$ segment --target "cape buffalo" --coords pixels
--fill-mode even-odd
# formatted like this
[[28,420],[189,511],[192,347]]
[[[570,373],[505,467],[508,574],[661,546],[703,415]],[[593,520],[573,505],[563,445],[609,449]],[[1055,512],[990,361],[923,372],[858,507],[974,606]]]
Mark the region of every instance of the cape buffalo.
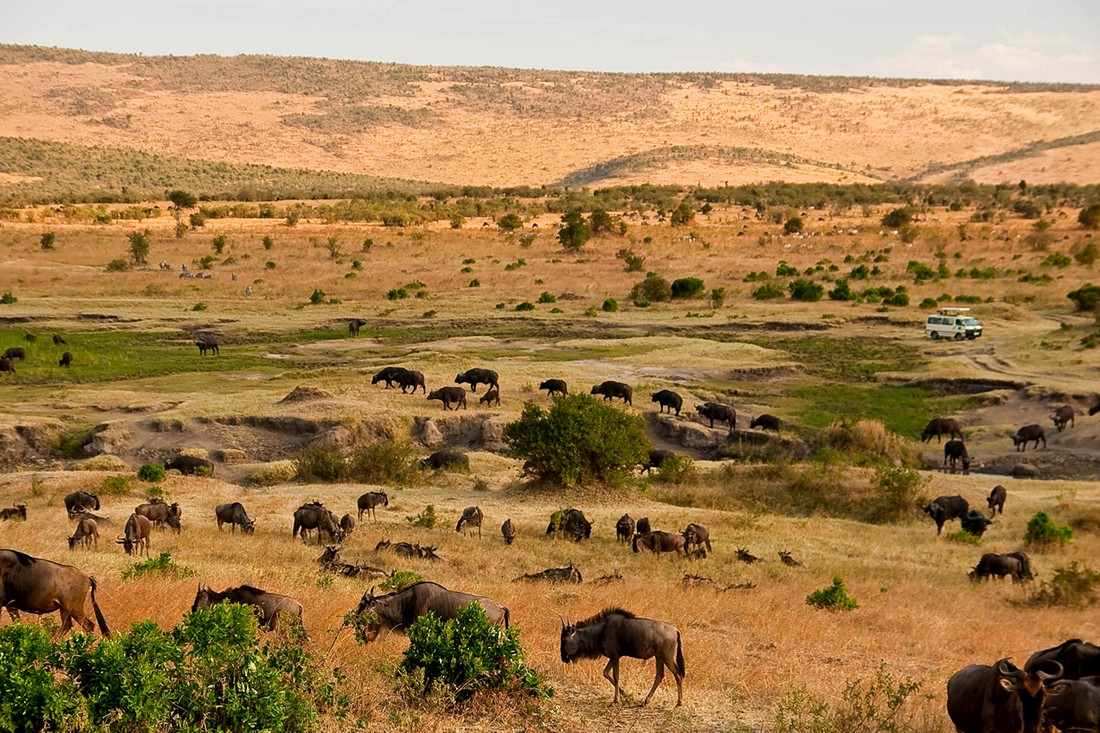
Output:
[[167,525],[179,533],[181,529],[181,521],[182,511],[177,503],[167,504],[162,501],[157,501],[140,505],[135,508],[134,512],[147,518],[152,521],[155,527],[160,528]]
[[65,496],[64,501],[67,512],[70,518],[86,510],[100,510],[100,503],[97,495],[80,491],[74,491]]
[[1007,496],[1007,491],[1005,487],[1001,485],[997,485],[991,490],[987,500],[988,506],[992,514],[1003,513],[1004,504]]
[[516,536],[516,532],[512,521],[509,517],[501,526],[501,531],[505,545],[510,545],[513,543]]
[[937,535],[942,534],[942,528],[945,522],[954,519],[960,519],[966,515],[969,510],[969,505],[966,499],[957,495],[952,496],[939,496],[927,505],[923,507],[923,511],[929,515],[937,524]]
[[458,522],[456,528],[456,532],[461,532],[464,525],[467,526],[467,533],[471,532],[472,528],[476,527],[479,539],[481,538],[481,528],[483,517],[482,511],[477,505],[465,508]]
[[615,381],[606,381],[591,388],[590,394],[595,395],[602,395],[605,401],[609,401],[615,398],[621,399],[627,404],[632,404],[632,388],[628,385],[624,383]]
[[675,414],[679,416],[683,401],[682,397],[677,393],[673,391],[665,389],[657,392],[652,395],[651,401],[659,403],[659,412],[663,412],[667,408],[670,415],[675,409]]
[[127,555],[134,554],[135,546],[139,555],[143,554],[148,558],[153,524],[148,518],[133,512],[124,526],[124,534],[116,540],[117,544],[122,544]]
[[1044,682],[1061,676],[1060,665],[1054,673],[1043,671],[1031,673],[1018,669],[1005,658],[992,665],[970,665],[955,673],[949,680],[947,686],[947,707],[949,716],[959,733],[1039,733],[1045,690]]
[[999,578],[1010,576],[1014,582],[1033,579],[1028,556],[1020,551],[1006,554],[984,553],[975,568],[968,573],[968,577],[975,582],[995,576]]
[[294,522],[293,526],[292,537],[297,537],[300,531],[303,543],[307,543],[307,531],[316,529],[318,533],[318,546],[327,542],[334,543],[343,540],[343,532],[339,525],[339,520],[335,514],[319,503],[315,502],[301,505],[293,514]]
[[649,550],[659,556],[663,552],[674,552],[680,556],[685,556],[685,540],[683,536],[661,531],[653,531],[643,535],[637,534],[633,537],[632,548],[635,553],[640,552],[640,548]]
[[474,368],[456,375],[455,384],[469,384],[472,392],[476,392],[478,384],[486,384],[487,386],[499,388],[497,372],[489,369]]
[[57,334],[53,334],[52,339],[54,345],[65,345],[67,342],[61,335]]
[[634,534],[636,525],[634,520],[629,514],[625,514],[616,522],[616,532],[617,542],[630,542]]
[[455,451],[437,451],[421,461],[419,466],[423,470],[429,469],[436,470],[443,470],[447,469],[460,470],[468,470],[470,465],[469,457],[463,453]]
[[384,492],[368,492],[363,494],[359,497],[357,502],[358,512],[358,518],[361,520],[365,511],[369,519],[372,517],[377,521],[376,510],[377,506],[381,505],[388,508],[388,495]]
[[375,374],[371,381],[372,386],[373,385],[384,381],[386,389],[390,389],[400,375],[409,371],[406,368],[398,366],[391,366],[383,368]]
[[652,473],[652,468],[660,468],[666,462],[677,457],[674,451],[663,449],[649,449],[647,460],[642,468],[643,472]]
[[963,439],[960,423],[955,418],[933,418],[928,423],[922,433],[921,438],[922,442],[927,442],[933,437],[937,437],[937,442],[941,442],[941,435],[947,435],[954,438]]
[[951,473],[955,473],[957,464],[961,461],[963,475],[969,475],[970,459],[969,454],[962,440],[956,439],[950,439],[944,445],[944,459],[943,468],[947,471],[949,461]]
[[35,557],[14,550],[0,549],[0,608],[6,609],[14,620],[20,620],[20,611],[37,615],[59,611],[61,618],[60,633],[67,633],[75,620],[88,634],[95,630],[95,625],[84,613],[85,598],[90,595],[92,606],[99,629],[104,637],[110,637],[110,633],[96,600],[97,585],[95,579],[74,567]]
[[224,523],[231,525],[231,532],[235,533],[238,526],[240,526],[242,533],[253,535],[255,525],[254,521],[249,518],[244,506],[239,502],[234,502],[217,505],[215,510],[217,525],[220,532]]
[[487,597],[447,589],[438,583],[423,581],[398,592],[382,596],[375,596],[372,588],[364,593],[356,613],[361,617],[367,612],[374,615],[363,631],[368,642],[375,640],[382,629],[404,629],[410,626],[421,616],[431,611],[442,621],[454,619],[458,611],[471,603],[479,603],[490,621],[507,629],[509,625],[509,612],[507,608]]
[[608,656],[609,661],[604,670],[604,676],[615,688],[613,703],[617,703],[620,697],[619,674],[619,660],[624,656],[643,660],[656,657],[656,673],[654,683],[641,705],[647,705],[663,678],[665,666],[671,671],[677,683],[677,706],[682,705],[682,683],[685,676],[685,668],[680,631],[676,627],[661,621],[642,618],[620,608],[609,608],[585,620],[572,624],[562,621],[560,646],[562,662],[568,663],[583,659],[596,659]]
[[1044,450],[1047,447],[1044,428],[1037,424],[1029,424],[1019,428],[1015,435],[1012,436],[1014,446],[1018,452],[1023,452],[1026,448],[1028,442],[1035,441],[1034,449],[1038,450],[1039,442],[1042,441]]
[[285,614],[298,619],[298,623],[302,622],[303,607],[299,602],[288,596],[272,593],[247,585],[243,585],[220,592],[214,591],[204,584],[199,585],[191,611],[194,612],[222,602],[229,602],[253,606],[259,618],[260,627],[273,631],[279,616]]
[[568,388],[565,380],[557,379],[549,379],[540,383],[538,390],[547,390],[549,398],[556,394],[564,396],[568,396]]
[[70,367],[73,359],[71,352],[65,351],[59,361],[58,367]]
[[0,358],[0,372],[10,372],[14,375],[16,372],[14,363],[11,359],[5,358]]
[[729,426],[730,433],[736,428],[736,413],[734,408],[728,405],[710,402],[706,402],[696,407],[697,412],[703,417],[709,420],[710,427],[713,428],[715,421],[726,422]]
[[77,523],[76,529],[73,535],[67,538],[69,549],[74,550],[78,542],[86,549],[94,543],[98,550],[98,541],[99,535],[96,521],[90,517],[82,517]]
[[208,351],[213,355],[219,355],[219,345],[214,340],[199,340],[194,343],[199,349],[200,356],[205,356]]
[[209,460],[197,457],[184,455],[180,455],[170,459],[164,463],[165,470],[178,470],[183,475],[200,475],[212,477],[214,474],[214,464]]
[[27,517],[26,508],[26,504],[17,504],[14,506],[0,509],[0,519],[5,521],[10,520],[25,521]]
[[17,359],[21,360],[25,360],[25,349],[21,347],[12,347],[7,349],[2,357],[11,360]]
[[1058,646],[1036,652],[1025,663],[1025,669],[1031,672],[1055,662],[1063,668],[1062,678],[1077,679],[1093,675],[1100,675],[1100,647],[1090,643],[1084,642],[1080,639],[1074,638],[1065,641]]
[[366,321],[356,318],[348,320],[348,328],[349,336],[355,337],[359,336],[361,327],[366,325]]
[[1056,409],[1051,418],[1058,432],[1062,432],[1067,426],[1071,427],[1075,427],[1075,412],[1074,408],[1068,405],[1064,405]]
[[466,393],[464,389],[459,387],[442,387],[431,392],[426,399],[430,400],[440,400],[445,410],[453,409],[449,406],[453,403],[457,406],[454,408],[457,412],[458,406],[467,409]]
[[497,387],[493,387],[480,398],[479,403],[491,406],[495,405],[499,407],[501,403],[500,398],[499,390]]
[[427,393],[425,379],[423,373],[417,371],[404,369],[394,376],[394,380],[401,389],[402,393],[407,393],[406,390],[411,387],[411,394],[415,394],[418,388],[422,389],[425,394]]
[[754,418],[750,423],[750,429],[754,429],[759,428],[765,431],[779,432],[782,427],[782,422],[778,417],[768,414],[762,414]]
[[960,522],[962,530],[976,537],[981,537],[993,520],[985,517],[978,510],[970,509],[966,515],[960,518]]
[[707,552],[713,552],[709,538],[709,532],[705,526],[697,523],[689,523],[686,527],[682,534],[685,541],[685,551],[690,552],[692,545],[700,546],[705,545]]
[[1048,686],[1043,708],[1044,723],[1055,725],[1059,731],[1091,732],[1100,731],[1100,677],[1090,677],[1084,680],[1072,680],[1062,679]]

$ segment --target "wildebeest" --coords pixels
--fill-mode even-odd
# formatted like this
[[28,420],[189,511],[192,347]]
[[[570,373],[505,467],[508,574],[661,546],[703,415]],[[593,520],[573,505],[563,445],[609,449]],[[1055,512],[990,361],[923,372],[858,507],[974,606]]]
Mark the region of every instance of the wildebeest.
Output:
[[78,490],[70,493],[65,496],[64,501],[67,513],[70,518],[86,510],[100,510],[100,503],[97,495]]
[[535,573],[528,573],[515,578],[512,582],[525,581],[547,581],[551,583],[559,583],[566,582],[581,583],[583,579],[579,570],[572,563],[567,566],[555,568],[548,568]]
[[678,393],[665,389],[657,392],[652,395],[651,401],[660,403],[659,412],[663,412],[667,408],[670,415],[675,409],[675,414],[679,416],[683,401],[682,397]]
[[440,400],[445,410],[453,409],[449,406],[453,403],[457,406],[454,408],[457,412],[458,406],[467,409],[466,393],[464,389],[459,387],[442,387],[432,391],[427,398],[429,400]]
[[358,519],[362,519],[364,512],[366,512],[369,518],[373,517],[377,521],[376,510],[377,506],[381,505],[388,507],[388,495],[384,492],[368,492],[363,494],[359,497],[357,502],[358,512]]
[[616,522],[616,530],[617,542],[630,542],[635,532],[636,522],[631,518],[629,514],[625,514]]
[[1067,640],[1055,647],[1035,652],[1027,661],[1024,668],[1030,671],[1034,671],[1043,666],[1048,666],[1052,663],[1056,663],[1063,668],[1062,678],[1079,679],[1087,676],[1100,675],[1100,647],[1077,638]]
[[1061,673],[1060,667],[1054,672],[1026,672],[1017,668],[1005,658],[992,665],[970,665],[952,675],[947,684],[947,708],[949,716],[959,733],[1039,733],[1045,690],[1044,682],[1058,677]]
[[249,518],[244,506],[239,502],[219,504],[215,509],[218,528],[220,532],[224,523],[231,525],[231,532],[235,532],[239,525],[242,532],[248,534],[253,534],[255,526],[254,521]]
[[698,546],[705,546],[708,553],[712,553],[712,549],[709,537],[709,530],[704,526],[697,523],[689,523],[685,528],[682,534],[685,541],[685,551],[690,553],[693,545]]
[[516,532],[512,521],[509,517],[501,526],[501,531],[505,545],[510,545],[513,543],[516,536]]
[[294,522],[293,526],[292,537],[297,537],[300,531],[303,543],[307,543],[307,531],[316,529],[318,533],[318,544],[339,542],[343,537],[343,532],[340,528],[338,519],[335,514],[319,503],[314,502],[301,505],[293,514]]
[[421,461],[419,465],[421,469],[444,470],[450,469],[457,470],[468,470],[470,465],[469,457],[463,452],[444,450],[435,452]]
[[11,359],[5,358],[0,358],[0,372],[10,372],[14,375],[16,372],[14,363]]
[[675,452],[667,449],[649,449],[647,459],[642,468],[643,472],[652,473],[652,468],[659,468],[667,461],[677,457]]
[[464,525],[467,526],[467,533],[471,532],[472,528],[476,527],[479,539],[481,538],[481,526],[483,518],[482,510],[477,505],[465,508],[456,526],[456,532],[461,532]]
[[7,349],[2,357],[11,360],[17,359],[21,360],[25,360],[25,349],[21,347],[12,347]]
[[0,509],[0,520],[12,520],[25,521],[27,517],[26,508],[26,504],[17,504],[14,506]]
[[345,514],[340,518],[339,525],[345,538],[349,536],[353,533],[356,523],[356,519],[349,514]]
[[663,552],[673,552],[680,556],[685,556],[685,540],[684,536],[658,530],[643,534],[635,534],[632,543],[632,550],[636,553],[640,552],[640,548],[649,550],[658,556]]
[[455,384],[469,384],[472,392],[476,392],[478,384],[485,384],[490,387],[499,388],[497,372],[490,369],[474,368],[456,375]]
[[547,390],[548,394],[547,396],[551,397],[556,394],[564,396],[568,396],[568,388],[565,380],[557,379],[548,379],[540,383],[538,390]]
[[1075,427],[1075,411],[1073,407],[1068,405],[1063,405],[1055,410],[1051,418],[1058,432],[1062,432],[1067,426],[1071,427]]
[[981,537],[993,520],[985,517],[978,510],[970,509],[966,515],[960,518],[960,522],[962,530],[976,537]]
[[390,549],[397,554],[404,557],[416,558],[434,560],[441,560],[442,558],[436,554],[437,547],[431,546],[423,546],[416,544],[405,542],[401,542],[393,543],[387,539],[383,539],[378,542],[375,547],[375,552],[379,552],[386,549]]
[[411,625],[421,616],[431,611],[439,619],[445,621],[455,618],[458,611],[473,602],[481,606],[490,622],[509,628],[509,610],[490,598],[448,589],[437,583],[424,580],[398,592],[382,596],[375,596],[372,588],[364,593],[356,614],[373,613],[373,618],[363,631],[367,642],[375,640],[382,629],[404,629]]
[[383,368],[372,377],[371,384],[373,385],[381,382],[385,382],[385,388],[390,389],[400,374],[410,371],[405,368],[398,366],[389,366]]
[[183,475],[203,475],[212,477],[214,474],[214,464],[209,460],[197,457],[184,455],[180,455],[167,460],[164,464],[165,470],[178,470]]
[[70,550],[74,550],[78,541],[86,549],[94,543],[98,550],[98,540],[99,536],[97,524],[91,517],[82,517],[77,523],[75,531],[73,535],[67,538]]
[[962,440],[956,439],[950,439],[944,445],[944,470],[948,469],[948,464],[950,461],[950,469],[953,474],[959,462],[962,464],[962,471],[964,475],[969,475],[970,457],[966,447]]
[[1091,406],[1090,406],[1088,414],[1092,416],[1100,412],[1100,400],[1098,400]]
[[803,563],[793,558],[790,551],[777,551],[781,561],[785,565],[792,567],[804,567]]
[[[402,393],[408,393],[415,394],[418,388],[422,389],[423,393],[427,393],[425,378],[422,372],[407,369],[403,369],[394,376],[394,382],[401,387]],[[411,387],[411,393],[405,391]]]
[[1055,726],[1059,731],[1092,732],[1100,731],[1100,677],[1090,677],[1083,680],[1073,680],[1063,679],[1051,684],[1047,689],[1043,707],[1044,723]]
[[200,356],[205,356],[208,351],[213,355],[219,355],[219,346],[217,342],[212,340],[206,339],[208,340],[202,340],[194,341],[199,350]]
[[1001,578],[1008,576],[1015,582],[1033,579],[1028,556],[1023,551],[1003,554],[989,553],[983,554],[975,568],[967,574],[972,581],[979,581],[994,576]]
[[110,637],[110,632],[96,601],[96,580],[74,567],[35,557],[14,550],[0,549],[0,608],[6,609],[14,620],[19,620],[21,611],[38,615],[59,611],[61,618],[61,633],[69,632],[75,620],[87,633],[94,631],[95,625],[84,613],[85,598],[90,594],[93,609],[100,631],[104,637]]
[[341,547],[329,545],[324,548],[322,555],[318,560],[324,570],[349,577],[382,578],[389,577],[389,573],[382,569],[366,565],[356,565],[343,562],[339,554]]
[[609,380],[596,385],[591,388],[590,394],[595,395],[602,395],[605,401],[609,401],[615,398],[621,399],[627,404],[632,404],[632,388],[625,383]]
[[942,534],[942,528],[945,522],[954,519],[960,519],[966,515],[969,510],[969,505],[966,499],[958,495],[952,496],[939,496],[927,505],[923,507],[923,511],[929,515],[937,524],[937,535]]
[[134,554],[135,546],[138,554],[148,556],[153,525],[152,521],[146,517],[133,512],[128,519],[124,527],[124,533],[116,540],[117,544],[122,544],[127,555]]
[[754,429],[759,428],[766,431],[779,432],[782,426],[782,422],[778,417],[768,414],[762,414],[754,418],[750,423],[750,429]]
[[732,406],[710,402],[706,402],[696,407],[697,413],[709,420],[710,427],[713,428],[716,420],[720,422],[726,422],[729,426],[730,433],[736,428],[736,411]]
[[991,490],[987,500],[988,506],[992,514],[1003,513],[1004,504],[1007,496],[1007,491],[1005,487],[1001,485],[997,485]]
[[366,325],[366,321],[356,318],[348,320],[348,328],[349,336],[359,336],[360,330],[362,326]]
[[760,558],[753,555],[746,549],[738,548],[736,552],[736,557],[738,561],[750,564],[758,562],[762,562]]
[[54,345],[65,345],[67,342],[61,335],[57,334],[53,334],[52,339]]
[[624,656],[643,660],[656,657],[656,672],[654,683],[641,705],[647,705],[663,678],[665,666],[671,671],[677,683],[677,706],[682,705],[682,683],[685,676],[685,668],[680,630],[662,621],[642,618],[620,608],[609,608],[585,620],[572,624],[562,621],[561,640],[561,658],[564,663],[585,659],[610,658],[602,674],[616,688],[613,702],[617,703],[620,697],[619,674],[619,660]]
[[960,423],[955,418],[933,418],[928,423],[922,433],[921,438],[922,442],[927,442],[933,437],[937,437],[937,442],[941,442],[941,435],[945,435],[962,440],[964,437],[962,433]]
[[65,351],[59,361],[58,367],[70,367],[73,359],[71,352]]
[[493,387],[480,398],[479,403],[491,406],[495,405],[499,407],[501,403],[500,399],[499,388]]
[[229,602],[253,606],[259,619],[260,627],[274,631],[279,616],[284,614],[298,619],[298,623],[302,623],[303,607],[299,602],[289,596],[273,593],[248,585],[243,585],[218,592],[211,589],[204,584],[199,585],[191,611],[194,612],[222,602]]
[[577,542],[590,538],[592,523],[584,516],[583,511],[571,508],[566,510],[560,510],[552,514],[545,535],[558,534],[562,536],[567,536]]
[[178,503],[166,504],[162,500],[149,503],[141,504],[135,508],[134,512],[147,518],[152,521],[155,527],[160,528],[167,525],[179,533],[181,529],[181,520],[182,512]]
[[644,517],[637,520],[635,533],[640,534],[646,534],[652,531],[651,523],[648,517]]
[[1034,449],[1038,449],[1040,440],[1043,444],[1043,449],[1047,447],[1044,428],[1037,424],[1031,424],[1020,427],[1012,437],[1014,446],[1018,452],[1023,452],[1026,448],[1028,442],[1035,441]]

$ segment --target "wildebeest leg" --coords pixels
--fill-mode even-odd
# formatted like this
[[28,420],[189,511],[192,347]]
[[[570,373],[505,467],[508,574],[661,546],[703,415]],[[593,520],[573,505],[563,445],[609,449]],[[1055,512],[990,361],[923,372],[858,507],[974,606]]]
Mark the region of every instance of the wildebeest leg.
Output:
[[656,671],[654,683],[650,691],[641,704],[641,706],[645,706],[647,704],[658,687],[663,678],[665,664],[660,654],[656,655]]
[[614,694],[613,703],[619,703],[620,690],[618,681],[619,673],[619,659],[616,657],[611,657],[603,672],[604,676],[614,687],[615,692]]

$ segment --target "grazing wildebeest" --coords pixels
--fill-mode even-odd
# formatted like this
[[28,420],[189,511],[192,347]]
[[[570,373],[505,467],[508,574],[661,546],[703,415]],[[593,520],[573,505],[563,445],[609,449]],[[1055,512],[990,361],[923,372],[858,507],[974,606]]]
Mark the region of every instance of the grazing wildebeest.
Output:
[[651,401],[660,403],[659,412],[663,412],[667,408],[670,415],[675,409],[675,413],[678,417],[684,400],[677,392],[665,389],[657,392],[652,395]]
[[1067,426],[1071,427],[1075,427],[1075,411],[1073,407],[1068,405],[1063,405],[1055,410],[1051,418],[1058,432],[1062,432]]
[[388,495],[384,492],[367,492],[360,496],[357,501],[358,511],[358,518],[361,520],[365,511],[369,519],[372,517],[377,521],[376,508],[380,505],[388,507]]
[[148,557],[153,523],[146,517],[135,513],[130,516],[125,525],[123,534],[116,540],[117,544],[122,544],[127,555],[134,554],[135,546],[139,555],[143,554]]
[[944,523],[949,520],[960,519],[966,515],[969,510],[969,505],[966,499],[958,495],[952,496],[939,496],[927,505],[923,507],[923,511],[929,515],[937,524],[937,535],[941,534]]
[[960,518],[960,522],[962,530],[976,537],[981,537],[993,520],[985,517],[978,510],[970,509],[966,515]]
[[615,398],[621,399],[627,404],[632,404],[632,388],[625,383],[609,380],[596,385],[591,388],[590,394],[595,395],[602,395],[605,401],[609,401]]
[[62,634],[71,630],[74,619],[88,634],[95,630],[95,625],[84,613],[85,598],[90,594],[93,609],[100,631],[104,637],[110,637],[110,633],[96,601],[96,580],[75,567],[37,558],[15,550],[0,549],[0,608],[6,609],[14,620],[20,620],[20,611],[37,615],[60,611]]
[[1035,652],[1027,661],[1024,668],[1032,672],[1042,666],[1046,666],[1053,662],[1059,664],[1063,669],[1062,678],[1077,679],[1093,675],[1100,675],[1100,647],[1077,638],[1070,639],[1055,647]]
[[1053,725],[1060,731],[1088,732],[1093,733],[1100,730],[1100,677],[1091,677],[1081,680],[1073,680],[1063,679],[1053,683],[1048,687],[1043,707],[1043,720],[1048,725]]
[[495,405],[499,407],[501,403],[500,399],[499,388],[493,387],[484,395],[480,398],[479,403],[491,406]]
[[354,318],[356,319],[350,319],[348,323],[348,328],[349,336],[359,336],[361,327],[367,324],[365,320]]
[[25,349],[21,347],[12,347],[7,349],[2,357],[11,360],[17,359],[21,360],[25,360]]
[[634,520],[629,514],[625,514],[616,522],[616,530],[617,542],[630,542],[635,532],[636,525]]
[[488,597],[450,590],[437,583],[424,580],[398,592],[382,596],[375,596],[372,588],[364,593],[356,614],[373,613],[373,618],[363,631],[368,642],[375,640],[382,629],[404,629],[411,625],[421,616],[431,611],[439,619],[444,621],[453,619],[459,610],[474,602],[480,605],[491,623],[509,628],[509,610]]
[[789,551],[779,551],[778,554],[782,563],[785,565],[793,567],[804,567],[803,563],[794,559]]
[[713,553],[709,537],[709,532],[705,526],[697,523],[689,523],[685,528],[682,534],[685,541],[685,551],[690,553],[693,545],[698,546],[705,545],[707,552]]
[[983,554],[975,568],[968,573],[968,577],[975,582],[995,576],[999,578],[1010,576],[1014,582],[1033,579],[1028,556],[1020,551],[1006,554],[987,553]]
[[66,495],[64,499],[67,513],[71,519],[75,515],[87,510],[100,510],[100,503],[97,495],[81,491],[75,491]]
[[653,531],[643,535],[637,533],[632,540],[632,548],[635,553],[640,552],[640,548],[649,550],[658,556],[663,552],[673,552],[680,556],[685,556],[685,538],[681,535],[660,531]]
[[466,393],[464,389],[459,387],[442,387],[431,392],[426,399],[430,400],[440,400],[443,404],[444,410],[451,410],[450,404],[454,402],[457,407],[453,408],[457,411],[459,404],[463,409],[467,409]]
[[651,523],[648,517],[644,517],[637,520],[636,528],[635,530],[636,534],[647,534],[652,531]]
[[590,538],[592,524],[584,515],[582,511],[573,508],[553,513],[547,528],[546,535],[557,534],[570,537],[576,542]]
[[194,612],[222,602],[229,602],[253,606],[259,619],[260,626],[272,631],[275,629],[278,617],[284,614],[298,619],[298,623],[302,622],[303,607],[299,602],[289,596],[273,593],[248,585],[243,585],[218,592],[211,589],[204,584],[199,585],[191,611]]
[[652,473],[652,468],[659,468],[667,461],[677,457],[674,451],[663,449],[649,449],[647,460],[642,467],[643,472]]
[[209,340],[200,340],[195,342],[195,344],[199,350],[200,356],[205,356],[208,351],[213,355],[219,355],[219,346],[215,341]]
[[293,514],[294,522],[293,526],[292,537],[297,537],[300,531],[303,543],[307,543],[307,531],[316,529],[318,533],[318,545],[324,544],[326,540],[324,536],[328,535],[328,542],[337,543],[343,539],[343,532],[340,528],[338,519],[335,514],[319,503],[314,502],[301,505]]
[[706,402],[696,407],[697,412],[702,416],[709,420],[710,427],[713,428],[716,420],[720,422],[726,422],[729,426],[730,433],[736,428],[736,414],[735,410],[732,406],[710,402]]
[[1023,452],[1026,448],[1028,442],[1035,441],[1034,449],[1037,450],[1041,440],[1044,450],[1047,447],[1044,428],[1037,424],[1029,424],[1019,428],[1015,435],[1012,436],[1014,446],[1018,452]]
[[768,414],[762,414],[751,420],[749,428],[754,429],[759,428],[765,431],[779,432],[782,426],[782,422],[778,417]]
[[179,533],[181,529],[181,521],[182,511],[177,503],[167,504],[159,500],[154,502],[142,504],[136,507],[134,512],[147,518],[158,528],[162,528],[167,525]]
[[476,392],[478,384],[485,384],[490,387],[495,387],[499,389],[498,378],[498,373],[490,369],[474,368],[456,375],[455,384],[469,384],[472,392]]
[[[426,394],[427,392],[425,379],[423,373],[412,370],[404,369],[394,376],[394,382],[401,387],[402,393],[408,393],[415,394],[418,387]],[[411,393],[405,391],[411,387]]]
[[557,379],[549,379],[540,383],[539,390],[547,390],[549,398],[556,394],[564,396],[568,396],[568,388],[565,380]]
[[67,538],[70,550],[74,549],[78,541],[86,549],[94,543],[98,550],[98,540],[99,536],[97,524],[91,517],[82,517],[78,522],[73,536]]
[[165,470],[178,470],[183,475],[203,475],[211,477],[214,475],[214,465],[210,460],[192,456],[180,455],[170,459],[164,463]]
[[1007,496],[1007,490],[1003,485],[998,485],[992,488],[986,502],[992,514],[1003,513],[1004,504]]
[[353,533],[356,523],[356,519],[349,514],[345,514],[340,518],[339,525],[345,538]]
[[457,470],[468,470],[470,465],[469,458],[466,454],[456,451],[452,451],[445,450],[435,452],[420,462],[420,468],[423,470],[427,469],[438,470],[450,469]]
[[738,561],[750,564],[758,562],[761,562],[761,558],[754,556],[746,549],[738,548],[736,552],[736,557]]
[[59,367],[70,367],[73,359],[71,352],[65,351],[59,361]]
[[604,670],[604,676],[615,688],[614,703],[618,702],[620,696],[619,675],[619,660],[624,656],[643,660],[656,657],[656,673],[654,683],[641,705],[647,705],[663,678],[665,666],[671,671],[677,683],[677,706],[682,705],[682,683],[685,676],[685,669],[680,631],[676,627],[661,621],[642,618],[620,608],[609,608],[585,620],[572,624],[562,621],[561,642],[561,658],[564,663],[585,659],[608,657],[609,661]]
[[0,358],[0,372],[10,372],[14,375],[16,372],[14,363],[11,359],[5,358]]
[[513,543],[516,536],[516,532],[512,521],[509,517],[501,526],[501,531],[505,545],[509,545]]
[[950,439],[944,445],[944,459],[943,468],[947,471],[949,461],[951,473],[955,473],[957,465],[961,461],[963,475],[969,475],[970,457],[963,441],[958,439]]
[[949,716],[959,733],[1039,733],[1045,689],[1044,682],[1061,675],[1060,665],[1055,672],[1040,671],[1031,673],[1018,669],[1005,658],[992,665],[970,665],[952,675],[947,684],[947,708]]
[[12,520],[25,521],[27,516],[25,504],[17,504],[14,506],[0,509],[0,520]]
[[57,334],[53,334],[52,339],[54,345],[65,345],[67,342],[61,335]]
[[467,526],[467,533],[471,533],[473,528],[476,527],[479,539],[481,538],[481,526],[483,518],[482,510],[477,505],[465,508],[456,526],[456,532],[461,532],[464,525]]
[[246,534],[253,534],[255,525],[254,521],[249,518],[244,506],[239,502],[233,502],[218,505],[215,509],[216,518],[219,531],[221,531],[223,524],[229,524],[231,527],[231,532],[235,532],[239,525],[242,532]]
[[398,366],[389,366],[383,368],[375,374],[371,381],[372,386],[380,382],[385,382],[385,388],[390,389],[397,380],[398,376],[409,371],[406,368]]
[[947,435],[953,438],[963,439],[960,423],[955,418],[933,418],[928,423],[922,433],[921,438],[922,442],[927,442],[933,437],[937,437],[937,442],[941,442],[941,435]]
[[526,581],[547,581],[551,583],[559,583],[566,582],[581,583],[583,579],[579,570],[571,563],[570,565],[556,568],[548,568],[535,573],[528,573],[513,579],[513,582]]

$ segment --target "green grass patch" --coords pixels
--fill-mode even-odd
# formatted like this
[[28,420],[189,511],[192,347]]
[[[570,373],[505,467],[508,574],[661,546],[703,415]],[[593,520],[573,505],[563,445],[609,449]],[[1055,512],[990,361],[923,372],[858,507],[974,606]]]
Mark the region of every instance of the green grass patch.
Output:
[[905,344],[891,343],[869,338],[837,338],[816,334],[806,336],[766,338],[738,339],[767,348],[786,352],[803,365],[807,372],[814,376],[846,382],[872,380],[879,372],[912,371],[924,363],[918,349]]
[[968,407],[974,398],[951,396],[936,396],[932,389],[911,386],[822,383],[804,383],[792,386],[787,396],[795,402],[790,409],[800,423],[813,427],[824,428],[838,420],[863,418],[882,421],[889,431],[913,439],[918,439],[928,420],[937,415],[954,413]]

